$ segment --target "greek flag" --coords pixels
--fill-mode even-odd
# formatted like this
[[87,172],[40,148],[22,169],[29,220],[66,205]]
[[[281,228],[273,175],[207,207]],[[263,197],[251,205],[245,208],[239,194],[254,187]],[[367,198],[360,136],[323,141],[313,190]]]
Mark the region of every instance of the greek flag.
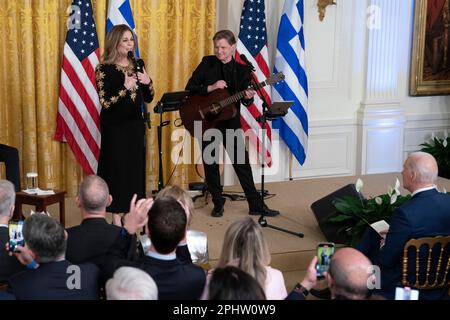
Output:
[[275,84],[272,89],[272,97],[273,101],[294,101],[294,103],[285,117],[278,119],[272,123],[273,128],[278,129],[281,137],[287,145],[299,163],[303,165],[306,157],[308,133],[308,119],[307,114],[308,92],[307,78],[305,66],[305,47],[303,21],[304,21],[304,0],[285,0],[283,11],[278,32],[276,59],[275,61],[274,72],[283,72],[285,76],[285,81]]
[[132,12],[129,0],[109,0],[108,5],[107,17],[106,26],[106,33],[108,33],[111,28],[116,25],[123,24],[128,25],[133,31],[135,35],[136,47],[136,51],[135,53],[136,57],[139,57],[139,52],[137,44],[137,39],[134,21]]

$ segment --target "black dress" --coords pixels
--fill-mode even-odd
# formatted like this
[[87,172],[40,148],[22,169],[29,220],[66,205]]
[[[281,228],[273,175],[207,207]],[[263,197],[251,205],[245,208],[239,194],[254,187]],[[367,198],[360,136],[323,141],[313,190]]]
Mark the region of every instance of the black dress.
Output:
[[114,213],[128,213],[132,196],[136,193],[139,199],[145,197],[145,149],[145,124],[143,120],[141,109],[141,100],[139,90],[142,90],[145,102],[152,102],[154,91],[147,85],[141,85],[141,89],[134,88],[128,91],[124,85],[125,72],[131,73],[131,69],[122,67],[112,64],[99,64],[96,69],[96,81],[102,108],[100,116],[101,122],[101,148],[97,174],[105,180],[108,185],[110,193],[113,197],[112,203],[106,211]]

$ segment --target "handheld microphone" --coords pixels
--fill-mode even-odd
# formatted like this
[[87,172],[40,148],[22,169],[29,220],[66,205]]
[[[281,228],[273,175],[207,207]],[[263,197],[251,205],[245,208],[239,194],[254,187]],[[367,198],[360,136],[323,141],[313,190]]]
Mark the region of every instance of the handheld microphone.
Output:
[[255,71],[255,69],[252,64],[246,57],[244,54],[240,54],[240,57],[243,62],[248,66],[251,71]]
[[132,63],[135,69],[135,70],[139,71],[139,66],[137,61],[134,55],[134,52],[132,51],[128,51],[127,55],[130,60]]

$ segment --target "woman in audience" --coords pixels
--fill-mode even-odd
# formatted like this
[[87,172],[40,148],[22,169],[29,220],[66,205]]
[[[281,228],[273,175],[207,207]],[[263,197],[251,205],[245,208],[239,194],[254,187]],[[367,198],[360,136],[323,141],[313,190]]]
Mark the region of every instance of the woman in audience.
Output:
[[264,291],[260,285],[252,276],[238,268],[232,266],[228,266],[224,268],[217,268],[213,273],[209,286],[209,300],[264,300],[266,299]]
[[[269,266],[271,258],[268,246],[263,235],[261,227],[250,216],[236,221],[231,224],[226,232],[221,253],[217,267],[222,268],[231,265],[239,268],[254,277],[264,290],[266,296],[268,300],[278,300],[285,299],[287,295],[283,274],[280,271]],[[203,298],[207,298],[207,292],[204,292]]]
[[187,216],[187,225],[189,229],[193,216],[194,210],[195,212],[194,204],[191,197],[187,191],[176,185],[168,186],[161,190],[157,195],[156,199],[163,197],[171,197],[175,199],[185,208]]

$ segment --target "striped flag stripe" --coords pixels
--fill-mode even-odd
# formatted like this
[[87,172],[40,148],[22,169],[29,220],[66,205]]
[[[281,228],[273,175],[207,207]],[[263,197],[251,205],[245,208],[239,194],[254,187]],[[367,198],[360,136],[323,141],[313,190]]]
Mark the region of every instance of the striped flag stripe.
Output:
[[91,118],[86,118],[86,121],[92,121],[95,126],[99,129],[99,111],[98,106],[94,104],[99,102],[97,96],[97,101],[93,101],[93,97],[87,91],[85,86],[81,86],[83,82],[78,76],[82,75],[79,73],[77,74],[70,63],[64,56],[63,59],[63,67],[62,71],[65,74],[61,76],[61,85],[65,87],[66,91],[70,93],[77,105],[80,103],[80,111],[84,116],[86,111],[90,114]]
[[286,116],[278,120],[273,122],[273,127],[279,129],[280,136],[290,149],[293,154],[301,165],[305,162],[308,137],[308,118],[307,114],[308,98],[308,89],[307,76],[305,66],[305,48],[303,22],[303,13],[304,0],[285,0],[285,2],[278,32],[277,51],[275,62],[274,72],[281,71],[285,74],[285,82],[277,84],[273,86],[272,93],[275,101],[294,101]]
[[[81,117],[83,121],[89,128],[92,136],[96,137],[100,137],[99,123],[99,118],[98,114],[94,117],[92,117],[92,113],[88,109],[85,102],[90,99],[84,99],[79,95],[78,91],[75,86],[76,82],[74,84],[69,77],[71,75],[66,73],[66,70],[63,69],[61,73],[61,90],[65,90],[68,95],[68,99],[72,102],[76,111]],[[98,144],[100,147],[100,142],[98,138]]]
[[63,107],[59,110],[59,117],[63,120],[59,123],[63,125],[65,138],[72,150],[77,156],[77,160],[79,161],[81,165],[84,169],[89,168],[90,172],[95,173],[97,170],[97,157],[86,144],[83,134],[79,129],[71,115],[65,107],[61,99],[59,105]]
[[60,92],[60,100],[62,104],[60,107],[65,109],[71,116],[71,119],[67,119],[63,117],[68,125],[68,126],[72,128],[77,127],[78,130],[83,133],[82,139],[84,140],[92,153],[98,155],[100,150],[100,148],[97,141],[99,137],[99,132],[97,131],[98,134],[96,135],[92,133],[92,123],[90,128],[87,122],[91,122],[83,119],[84,118],[79,112],[76,106],[73,102],[62,85]]

